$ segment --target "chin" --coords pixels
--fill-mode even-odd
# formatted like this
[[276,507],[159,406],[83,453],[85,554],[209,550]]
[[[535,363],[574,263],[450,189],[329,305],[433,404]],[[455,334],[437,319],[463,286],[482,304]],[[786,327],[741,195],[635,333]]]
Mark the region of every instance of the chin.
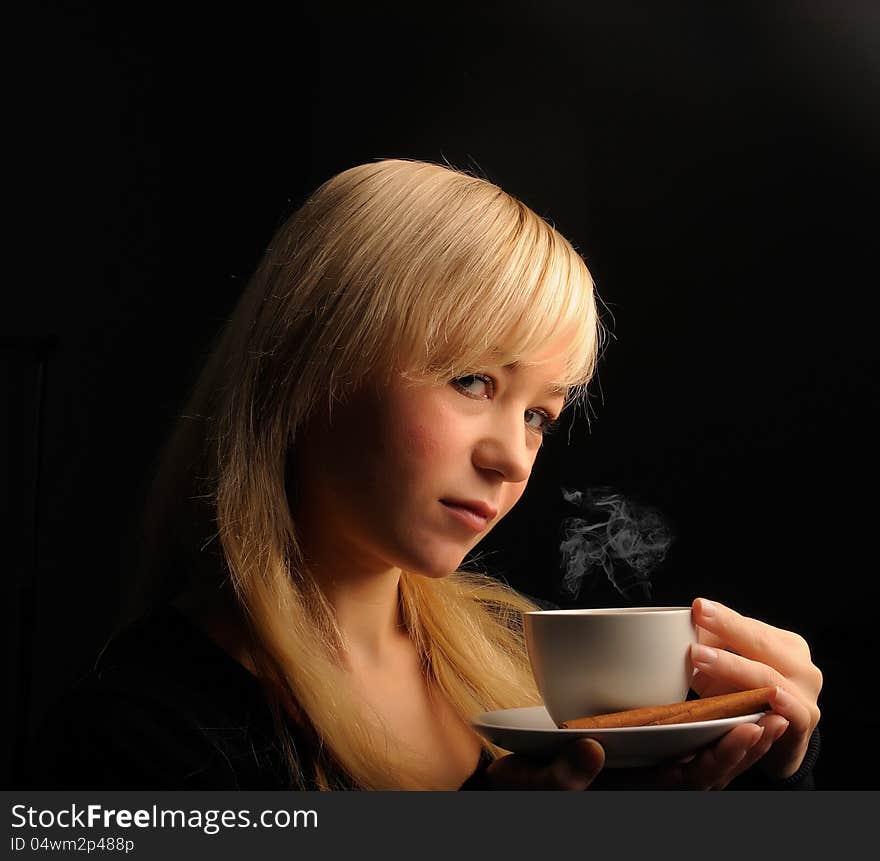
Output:
[[398,566],[408,572],[433,579],[441,579],[448,576],[459,568],[466,555],[458,550],[452,554],[439,552],[429,557],[423,553],[411,555],[404,564]]

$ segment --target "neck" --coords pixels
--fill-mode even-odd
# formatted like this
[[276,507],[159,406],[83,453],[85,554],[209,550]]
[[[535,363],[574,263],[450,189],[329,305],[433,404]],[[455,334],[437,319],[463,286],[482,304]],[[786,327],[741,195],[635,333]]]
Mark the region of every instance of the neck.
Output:
[[360,666],[377,669],[400,652],[401,647],[411,643],[404,626],[399,601],[400,568],[388,568],[368,570],[343,564],[312,563],[309,568],[310,575],[315,579],[334,610],[351,667]]

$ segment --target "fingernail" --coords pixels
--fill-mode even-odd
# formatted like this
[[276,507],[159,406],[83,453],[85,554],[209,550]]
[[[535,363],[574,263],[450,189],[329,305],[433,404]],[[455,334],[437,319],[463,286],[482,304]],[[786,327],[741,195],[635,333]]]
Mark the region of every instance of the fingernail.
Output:
[[708,619],[713,617],[715,613],[715,605],[711,602],[702,598],[700,600],[700,611],[703,616]]
[[763,736],[765,731],[765,727],[763,725],[759,725],[758,728],[760,731],[756,737],[749,744],[748,749],[752,748],[760,741]]
[[774,707],[778,706],[784,709],[790,708],[793,703],[793,697],[784,688],[777,686],[776,692],[773,703]]
[[[604,749],[601,744],[593,739],[585,739],[579,747],[579,754],[578,759],[581,770],[586,773],[593,773],[597,771],[597,764],[600,769],[604,762],[605,754]],[[588,744],[592,750],[587,749]]]
[[712,663],[717,659],[718,655],[716,650],[701,644],[692,644],[692,659],[694,663],[708,665]]
[[785,724],[775,732],[772,741],[774,743],[781,738],[788,728],[789,722],[785,720]]

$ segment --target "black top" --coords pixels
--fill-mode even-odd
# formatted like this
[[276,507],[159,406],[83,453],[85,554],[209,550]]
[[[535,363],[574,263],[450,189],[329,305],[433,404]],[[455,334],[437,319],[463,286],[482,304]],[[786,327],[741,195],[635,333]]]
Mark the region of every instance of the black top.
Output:
[[[38,732],[32,750],[30,775],[32,789],[279,790],[291,788],[265,696],[257,679],[170,604],[155,610],[112,639],[99,657],[96,665],[50,708]],[[803,767],[793,780],[771,783],[748,773],[732,783],[730,788],[813,788],[811,769],[818,751],[818,732]],[[287,720],[301,763],[308,768],[306,789],[314,789],[314,747],[293,720]],[[627,770],[604,770],[593,784],[593,788],[626,788]],[[485,749],[471,776],[460,789],[485,789],[484,772],[492,758]]]
[[[38,731],[32,750],[30,780],[32,789],[282,790],[291,788],[285,762],[275,734],[271,713],[259,681],[172,605],[166,604],[141,618],[110,641],[92,669],[53,704]],[[292,719],[286,719],[301,766],[307,770],[307,789],[315,789],[314,774],[315,746]],[[486,750],[475,764],[475,773],[482,771],[492,759]]]

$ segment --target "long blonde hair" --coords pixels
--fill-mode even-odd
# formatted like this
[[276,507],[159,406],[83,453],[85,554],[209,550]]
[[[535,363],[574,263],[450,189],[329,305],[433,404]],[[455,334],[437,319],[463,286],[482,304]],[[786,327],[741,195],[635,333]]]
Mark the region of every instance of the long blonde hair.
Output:
[[[525,361],[559,332],[571,333],[565,378],[555,382],[571,388],[571,403],[586,393],[603,337],[591,278],[583,258],[565,238],[524,204],[490,182],[460,170],[422,161],[387,159],[352,167],[327,180],[278,229],[225,327],[216,338],[185,406],[162,452],[145,511],[138,605],[166,599],[188,583],[228,588],[246,624],[252,652],[290,770],[292,788],[306,788],[309,780],[296,756],[284,719],[293,714],[318,745],[312,780],[323,790],[350,785],[369,790],[431,788],[417,760],[369,721],[346,680],[339,661],[342,639],[332,608],[307,572],[290,506],[292,446],[324,399],[329,410],[365,380],[401,373],[429,382],[442,383],[485,365]],[[488,575],[458,571],[438,580],[403,571],[399,588],[401,612],[427,677],[465,720],[482,711],[540,703],[524,647],[520,614],[536,604]],[[485,742],[494,757],[503,752]]]

